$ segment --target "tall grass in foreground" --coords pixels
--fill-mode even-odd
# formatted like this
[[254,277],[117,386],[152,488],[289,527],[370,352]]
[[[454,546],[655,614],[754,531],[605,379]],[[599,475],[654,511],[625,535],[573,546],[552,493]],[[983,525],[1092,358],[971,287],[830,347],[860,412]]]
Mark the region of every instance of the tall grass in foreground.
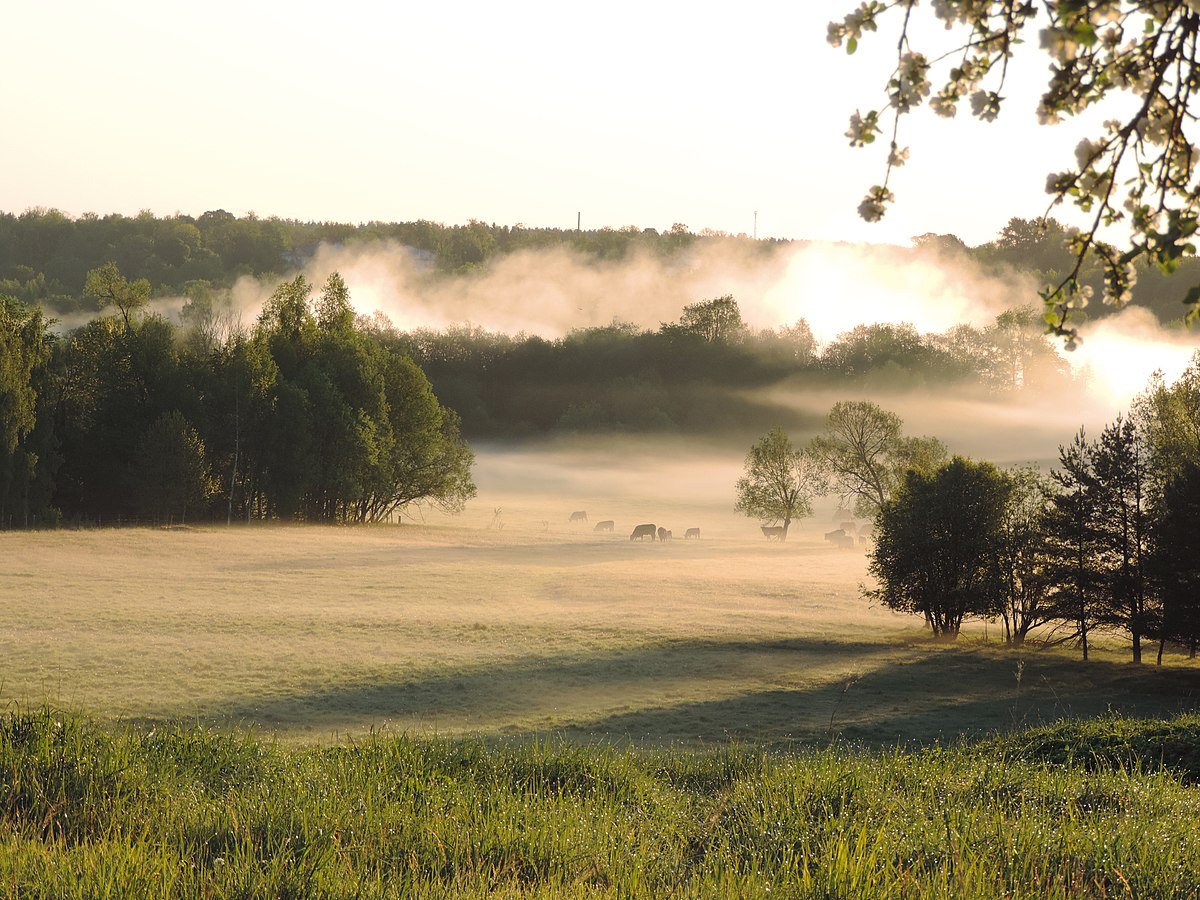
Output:
[[839,748],[772,754],[734,746],[709,750],[645,751],[557,744],[513,745],[376,736],[352,746],[295,750],[201,727],[112,730],[45,708],[0,716],[0,896],[27,898],[164,897],[312,897],[345,898],[524,896],[551,897],[1200,897],[1200,796],[1193,786],[1200,717],[1158,723],[1121,720],[1045,729],[970,747],[878,753]]

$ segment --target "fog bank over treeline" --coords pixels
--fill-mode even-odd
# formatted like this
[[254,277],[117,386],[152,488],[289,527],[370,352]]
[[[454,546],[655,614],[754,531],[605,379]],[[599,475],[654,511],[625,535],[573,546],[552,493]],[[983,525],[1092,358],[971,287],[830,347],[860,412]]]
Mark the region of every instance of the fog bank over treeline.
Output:
[[[870,398],[901,414],[913,433],[939,434],[954,450],[1007,461],[1046,458],[1081,425],[1098,428],[1126,406],[1157,368],[1170,379],[1185,367],[1197,337],[1178,326],[1177,284],[1145,271],[1139,285],[1139,305],[1121,312],[1096,308],[1082,325],[1083,348],[1069,355],[1043,334],[1036,290],[1071,263],[1059,225],[1012,219],[989,244],[969,248],[952,235],[921,235],[905,247],[766,240],[673,228],[663,232],[634,228],[569,231],[483,224],[373,223],[359,226],[234,217],[219,210],[194,217],[67,217],[51,209],[0,216],[0,297],[53,318],[58,345],[45,348],[47,387],[38,403],[77,384],[81,366],[107,385],[104,339],[144,385],[142,401],[160,392],[143,426],[175,409],[212,446],[228,445],[222,467],[233,471],[245,354],[279,330],[281,322],[261,320],[283,283],[322,285],[336,272],[351,319],[331,330],[376,367],[411,358],[472,443],[578,436],[681,435],[738,447],[777,424],[802,437],[817,432],[827,409],[841,399]],[[96,328],[96,317],[113,317],[84,286],[89,272],[112,264],[127,283],[142,285],[146,303],[119,328]],[[318,382],[306,383],[286,399],[317,423]],[[204,433],[218,397],[226,424]],[[301,347],[323,347],[322,339],[296,337]],[[320,399],[342,409],[337,395]]]
[[746,326],[757,331],[807,321],[819,345],[862,323],[912,324],[921,332],[941,332],[960,324],[984,326],[1005,309],[1026,304],[1033,294],[1028,276],[1007,272],[1004,278],[941,254],[935,249],[797,242],[764,248],[732,240],[700,243],[666,257],[639,251],[618,260],[595,260],[567,246],[515,252],[470,275],[430,280],[427,265],[411,249],[399,246],[321,245],[305,270],[315,282],[338,270],[357,289],[358,311],[367,314],[379,310],[401,330],[442,329],[465,323],[510,335],[534,335],[552,340],[578,330],[626,322],[648,330],[677,319],[685,306],[707,298],[734,295]]
[[[812,308],[802,312],[822,340],[855,324],[891,320],[892,296],[915,294],[939,305],[937,320],[913,322],[922,330],[941,330],[961,322],[979,324],[976,307],[995,312],[1033,299],[1021,277],[1034,289],[1061,276],[1075,262],[1064,246],[1065,230],[1057,223],[1014,218],[998,226],[995,240],[970,248],[954,235],[914,235],[911,247],[821,244],[818,240],[760,240],[677,224],[666,230],[633,226],[587,230],[551,229],[478,222],[450,226],[430,221],[352,224],[235,216],[221,209],[164,217],[85,214],[75,219],[57,210],[37,208],[18,214],[0,212],[0,293],[46,307],[55,316],[95,310],[81,297],[87,272],[111,261],[130,279],[146,278],[156,298],[190,296],[200,285],[225,290],[245,276],[265,282],[268,295],[280,279],[311,267],[319,277],[337,268],[357,290],[356,303],[371,310],[390,302],[373,291],[405,286],[425,301],[449,304],[455,318],[439,306],[433,314],[395,323],[401,327],[467,320],[500,330],[554,335],[572,327],[607,324],[614,317],[647,325],[672,319],[682,304],[734,292],[752,326],[777,325],[796,316],[797,291]],[[1182,317],[1180,283],[1195,283],[1196,261],[1185,261],[1177,277],[1169,279],[1152,269],[1139,272],[1136,301],[1166,324]],[[528,312],[535,301],[582,315],[575,317]],[[860,315],[819,318],[814,307],[827,311],[850,303]],[[1099,288],[1100,271],[1087,269],[1083,279]],[[554,273],[523,284],[533,267]],[[369,284],[352,283],[351,260]],[[1101,319],[1110,311],[1098,306],[1084,313]],[[884,277],[856,277],[880,266]],[[1016,302],[1005,295],[1002,284],[1019,294]],[[872,288],[880,280],[887,290]]]

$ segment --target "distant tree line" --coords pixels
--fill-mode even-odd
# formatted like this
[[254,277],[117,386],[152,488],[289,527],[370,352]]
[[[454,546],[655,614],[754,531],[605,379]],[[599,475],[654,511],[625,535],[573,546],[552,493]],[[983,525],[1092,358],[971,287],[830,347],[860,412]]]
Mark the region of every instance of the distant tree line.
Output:
[[910,324],[859,325],[820,348],[804,319],[779,328],[756,330],[744,325],[735,299],[728,295],[687,305],[679,319],[648,330],[627,322],[574,330],[559,340],[508,335],[468,326],[399,332],[384,320],[368,323],[383,342],[409,355],[424,368],[442,401],[461,412],[464,433],[473,438],[515,437],[556,432],[585,433],[664,430],[739,433],[775,422],[796,428],[816,424],[772,401],[766,387],[823,388],[852,386],[863,391],[888,392],[963,384],[993,394],[1063,386],[1071,377],[1067,363],[1043,334],[1033,309],[1006,312],[987,327],[959,326],[944,334],[921,334]]
[[[0,292],[57,315],[88,309],[82,294],[87,273],[111,261],[131,280],[145,279],[153,296],[182,296],[228,288],[243,274],[274,281],[300,270],[322,244],[370,247],[388,241],[408,248],[426,262],[433,277],[484,271],[491,261],[515,252],[562,248],[587,261],[608,262],[645,254],[665,258],[678,257],[708,245],[734,243],[746,252],[766,255],[793,241],[763,240],[704,229],[695,234],[680,222],[663,231],[633,226],[580,230],[490,224],[476,221],[451,226],[429,221],[351,224],[237,216],[218,208],[201,214],[158,217],[146,211],[136,216],[86,214],[74,219],[57,210],[36,208],[17,214],[0,212]],[[1056,283],[1077,264],[1068,247],[1069,232],[1058,222],[1012,218],[994,240],[971,248],[955,235],[926,234],[912,238],[915,249],[965,258],[1000,276],[1021,272],[1030,274],[1038,285]],[[1142,265],[1138,270],[1138,300],[1165,322],[1180,321],[1186,310],[1158,267]],[[1090,262],[1079,272],[1080,284],[1103,294],[1103,268]],[[1111,308],[1099,304],[1071,313],[1074,322],[1108,314]],[[1200,273],[1200,261],[1186,259],[1177,274],[1194,283]]]
[[432,275],[462,275],[484,268],[490,260],[519,251],[566,247],[586,259],[612,262],[641,252],[664,257],[679,253],[700,242],[737,241],[751,251],[767,253],[781,241],[758,240],[705,230],[695,235],[680,223],[665,231],[632,227],[584,231],[489,224],[473,220],[463,225],[445,225],[429,221],[351,224],[237,216],[220,209],[197,215],[157,217],[147,211],[136,216],[87,214],[74,219],[55,209],[31,209],[20,214],[0,213],[0,292],[59,315],[87,308],[80,305],[87,273],[111,261],[130,279],[147,281],[153,296],[184,296],[198,289],[213,290],[230,287],[238,277],[248,275],[271,281],[300,270],[322,244],[370,247],[388,242],[406,247],[427,262]]
[[85,295],[116,314],[102,315],[66,336],[55,336],[41,310],[0,294],[0,528],[53,525],[61,521],[103,523],[134,519],[164,523],[211,519],[367,522],[385,519],[412,502],[425,501],[456,509],[473,494],[471,451],[460,436],[457,415],[440,405],[419,366],[357,326],[345,283],[333,274],[316,297],[303,276],[281,283],[252,327],[203,337],[145,311],[150,288],[143,278],[129,282],[111,262],[85,275]]

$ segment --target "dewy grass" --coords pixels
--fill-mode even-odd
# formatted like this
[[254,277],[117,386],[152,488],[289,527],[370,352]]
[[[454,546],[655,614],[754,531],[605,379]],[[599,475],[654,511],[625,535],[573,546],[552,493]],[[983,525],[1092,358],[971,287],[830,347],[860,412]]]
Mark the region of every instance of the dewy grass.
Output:
[[1089,754],[1087,764],[1046,759],[1054,728],[975,745],[912,751],[871,751],[840,746],[781,753],[730,744],[719,748],[639,750],[548,741],[507,744],[474,739],[422,740],[376,734],[344,746],[295,748],[201,727],[110,728],[45,707],[31,711],[12,707],[0,719],[0,896],[27,898],[116,897],[691,897],[1197,897],[1200,885],[1200,798],[1177,769],[1136,742],[1142,733],[1183,743],[1196,733],[1195,719],[1153,723],[1113,718],[1095,726],[1093,744],[1111,733],[1144,748],[1145,759]]
[[565,734],[584,743],[705,744],[736,738],[778,743],[840,736],[884,746],[901,741],[927,742],[1116,710],[1149,717],[1175,713],[1200,690],[1200,667],[1175,652],[1163,668],[1127,666],[1127,649],[1096,650],[1086,665],[1070,649],[1027,653],[1019,693],[1013,678],[1016,655],[974,629],[953,646],[930,644],[918,619],[871,607],[858,593],[866,574],[863,552],[839,550],[823,540],[824,523],[806,519],[783,544],[763,540],[754,522],[728,514],[734,527],[751,529],[749,538],[711,528],[696,508],[676,520],[703,524],[703,540],[646,543],[569,527],[565,515],[545,532],[513,525],[500,531],[454,525],[363,528],[207,527],[184,531],[118,530],[0,533],[0,699],[80,708],[104,721],[192,721],[250,727],[292,743],[333,743],[378,729],[429,736]]

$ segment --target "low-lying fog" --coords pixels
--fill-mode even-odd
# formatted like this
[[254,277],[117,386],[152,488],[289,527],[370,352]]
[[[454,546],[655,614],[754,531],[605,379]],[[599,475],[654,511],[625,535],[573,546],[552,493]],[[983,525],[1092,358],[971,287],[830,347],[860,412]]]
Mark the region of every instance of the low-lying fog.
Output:
[[[648,329],[678,320],[684,305],[732,293],[751,328],[778,328],[806,319],[821,347],[858,324],[910,323],[921,333],[942,333],[957,325],[987,326],[1004,310],[1038,304],[1036,284],[1023,274],[990,275],[963,255],[944,255],[934,248],[828,244],[764,245],[732,240],[696,243],[688,252],[668,258],[643,256],[616,262],[595,262],[561,249],[521,252],[494,259],[485,271],[460,277],[431,276],[427,262],[401,246],[321,246],[304,270],[317,286],[333,271],[341,272],[360,314],[383,313],[398,329],[441,329],[466,322],[493,331],[558,338],[572,330],[623,321]],[[1200,333],[1162,328],[1148,311],[1134,307],[1082,327],[1083,346],[1066,357],[1077,378],[1070,390],[1023,391],[1018,399],[990,400],[951,388],[871,397],[848,385],[845,392],[778,389],[772,399],[809,413],[815,422],[838,400],[872,399],[903,417],[906,433],[936,435],[954,452],[1003,464],[1034,462],[1048,468],[1081,425],[1093,435],[1127,407],[1156,369],[1170,381],[1184,369],[1197,346]],[[702,445],[683,440],[631,438],[555,442],[537,451],[492,445],[476,445],[479,494],[468,515],[507,523],[551,521],[576,509],[586,509],[590,517],[653,520],[678,507],[677,525],[691,527],[702,511],[731,516],[732,490],[746,450],[760,435],[747,433],[738,444]],[[273,287],[244,279],[234,288],[233,299],[244,323],[251,322]],[[552,501],[543,509],[526,508],[510,498],[544,489]],[[805,442],[810,434],[793,434],[794,441]]]

